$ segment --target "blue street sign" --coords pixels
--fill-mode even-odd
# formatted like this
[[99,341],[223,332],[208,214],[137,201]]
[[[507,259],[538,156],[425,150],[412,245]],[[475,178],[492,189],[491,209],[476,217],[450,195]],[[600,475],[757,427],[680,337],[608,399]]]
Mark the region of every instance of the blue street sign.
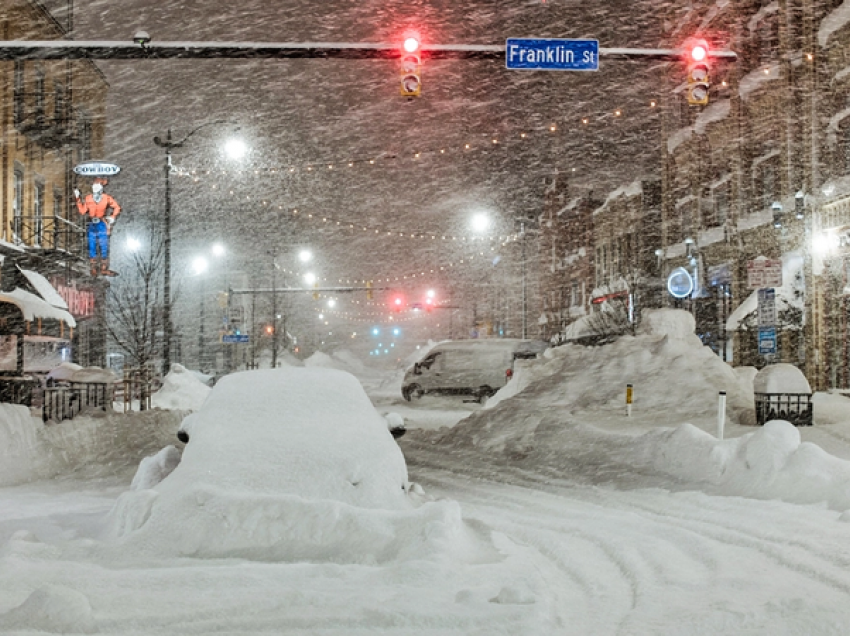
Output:
[[599,66],[599,46],[597,40],[583,39],[539,39],[509,38],[506,42],[506,68],[514,70],[552,70],[597,71]]
[[221,338],[222,343],[233,343],[231,344],[240,343],[248,343],[250,337],[246,334],[233,335],[227,334],[229,335],[223,335]]
[[758,331],[758,347],[760,355],[773,355],[777,353],[776,331],[775,327],[761,327]]

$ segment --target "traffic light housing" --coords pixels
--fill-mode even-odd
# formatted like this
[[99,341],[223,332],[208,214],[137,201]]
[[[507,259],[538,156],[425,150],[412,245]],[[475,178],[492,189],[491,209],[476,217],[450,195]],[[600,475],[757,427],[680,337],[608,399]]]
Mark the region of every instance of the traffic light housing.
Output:
[[372,284],[371,280],[366,283],[366,297],[368,301],[374,300],[373,299],[373,295]]
[[710,78],[709,47],[705,40],[693,40],[686,50],[687,60],[687,100],[690,105],[706,105],[709,101]]
[[313,288],[314,288],[313,297],[314,300],[319,300],[320,296],[318,289],[318,283],[314,283]]
[[413,97],[421,95],[421,57],[420,44],[417,38],[413,37],[409,37],[404,40],[401,53],[400,76],[400,91],[402,96],[407,97]]

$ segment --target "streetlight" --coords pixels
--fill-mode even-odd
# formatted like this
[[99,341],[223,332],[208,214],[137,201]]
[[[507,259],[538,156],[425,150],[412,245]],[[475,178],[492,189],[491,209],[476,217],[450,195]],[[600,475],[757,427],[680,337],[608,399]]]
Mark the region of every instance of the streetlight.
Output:
[[156,145],[165,149],[166,153],[165,170],[165,209],[163,222],[164,238],[163,264],[164,268],[163,329],[163,364],[162,371],[164,376],[170,371],[171,363],[171,343],[173,328],[171,317],[172,302],[171,293],[171,175],[173,167],[171,155],[174,148],[182,148],[188,139],[201,130],[213,125],[234,124],[232,120],[216,120],[201,125],[192,130],[180,141],[173,141],[171,128],[169,128],[164,142],[158,135],[153,140]]
[[473,230],[478,233],[482,233],[488,230],[491,225],[491,221],[488,215],[484,213],[478,213],[472,217],[471,221],[471,225]]

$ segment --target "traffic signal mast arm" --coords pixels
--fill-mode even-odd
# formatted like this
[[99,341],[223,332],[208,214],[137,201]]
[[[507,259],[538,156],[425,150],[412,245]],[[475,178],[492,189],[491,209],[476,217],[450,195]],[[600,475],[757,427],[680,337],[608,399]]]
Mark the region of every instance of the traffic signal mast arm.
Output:
[[[185,41],[135,43],[122,41],[12,40],[0,42],[0,60],[29,59],[99,59],[104,60],[218,58],[241,59],[327,58],[344,59],[388,59],[399,58],[404,54],[397,43],[335,43],[309,42],[293,43]],[[460,44],[422,44],[420,48],[423,57],[431,59],[504,59],[506,55],[506,44],[492,45]],[[617,59],[635,58],[639,57],[673,61],[682,58],[686,51],[682,49],[599,48],[599,56]],[[737,56],[733,51],[708,51],[708,58],[735,60]]]

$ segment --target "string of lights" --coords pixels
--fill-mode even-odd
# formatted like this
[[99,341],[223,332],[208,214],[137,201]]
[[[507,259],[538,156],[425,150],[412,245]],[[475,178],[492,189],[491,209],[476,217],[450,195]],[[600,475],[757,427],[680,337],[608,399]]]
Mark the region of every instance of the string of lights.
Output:
[[[575,118],[572,129],[570,124],[553,122],[545,126],[525,129],[517,133],[509,134],[481,134],[480,139],[468,141],[458,145],[442,145],[418,149],[406,152],[386,151],[356,157],[315,159],[295,162],[288,164],[243,170],[239,169],[227,171],[199,170],[178,169],[178,176],[187,177],[197,180],[200,175],[235,175],[240,177],[277,175],[308,174],[318,175],[328,171],[349,169],[365,166],[374,166],[386,161],[393,161],[406,158],[414,161],[430,156],[450,156],[454,153],[467,154],[471,152],[490,150],[499,146],[533,140],[539,136],[550,137],[559,132],[573,132],[590,127],[597,122],[609,127],[611,118],[627,120],[627,111],[623,108],[614,108]],[[649,111],[657,110],[660,98],[648,99],[647,107]],[[645,112],[637,114],[644,116]]]

